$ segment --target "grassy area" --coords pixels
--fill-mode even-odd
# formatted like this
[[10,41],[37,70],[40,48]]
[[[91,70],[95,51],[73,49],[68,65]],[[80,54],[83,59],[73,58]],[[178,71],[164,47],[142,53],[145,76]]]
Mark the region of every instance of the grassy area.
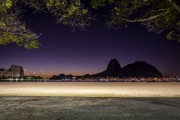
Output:
[[163,98],[114,98],[82,97],[0,97],[0,120],[179,120],[180,116],[180,98],[167,98],[169,97]]

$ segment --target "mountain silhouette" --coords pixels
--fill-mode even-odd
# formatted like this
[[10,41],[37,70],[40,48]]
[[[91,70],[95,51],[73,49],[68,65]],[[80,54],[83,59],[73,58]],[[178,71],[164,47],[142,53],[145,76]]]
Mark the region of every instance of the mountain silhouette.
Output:
[[115,59],[111,59],[106,69],[106,71],[110,71],[113,70],[117,71],[121,70],[121,67],[118,61],[114,58]]
[[[137,61],[133,63],[129,64],[122,68],[121,67],[120,63],[114,58],[115,59],[111,59],[107,66],[105,71],[95,74],[91,75],[87,74],[83,76],[76,76],[79,78],[90,78],[107,77],[112,77],[129,78],[131,77],[136,78],[148,78],[161,77],[163,76],[159,70],[155,67],[152,65],[151,65],[144,61]],[[50,79],[54,80],[65,79],[72,79],[72,75],[67,75],[61,74],[58,76],[55,75],[50,78]]]
[[57,80],[68,79],[72,79],[73,76],[70,74],[71,75],[66,75],[62,73],[63,74],[61,74],[57,76],[58,75],[54,75],[49,79],[52,80]]
[[121,67],[118,61],[114,58],[115,59],[111,59],[105,71],[89,76],[90,77],[116,77],[127,78],[132,77],[141,78],[143,77],[148,78],[153,77],[151,78],[158,77],[162,77],[162,75],[160,71],[155,67],[149,64],[144,61],[138,61],[134,63],[130,64],[129,64],[126,66],[122,68]]
[[90,76],[93,77],[118,77],[120,75],[121,67],[121,66],[118,61],[114,58],[115,59],[111,59],[107,66],[106,70],[100,73],[98,73]]
[[137,61],[137,62],[130,64],[122,68],[120,73],[120,77],[126,77],[124,78],[130,77],[134,77],[139,78],[143,77],[147,78],[152,77],[152,78],[157,77],[162,77],[162,75],[157,69],[157,68],[149,64],[144,61]]

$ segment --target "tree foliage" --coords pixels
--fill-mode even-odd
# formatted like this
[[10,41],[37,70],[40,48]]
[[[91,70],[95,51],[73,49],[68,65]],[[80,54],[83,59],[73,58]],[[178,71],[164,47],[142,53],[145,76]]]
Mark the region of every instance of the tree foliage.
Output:
[[29,49],[34,48],[38,48],[39,42],[38,44],[38,40],[37,40],[39,36],[31,31],[30,28],[29,30],[25,24],[26,23],[21,22],[19,18],[20,18],[21,13],[19,9],[17,9],[17,7],[13,7],[13,5],[15,6],[17,3],[17,1],[6,0],[2,0],[0,3],[0,44],[5,45],[11,43],[15,43],[20,46],[22,46],[25,48]]
[[38,48],[39,44],[38,39],[40,36],[28,28],[25,23],[21,19],[23,12],[28,8],[33,9],[37,12],[49,12],[57,18],[57,22],[62,24],[71,26],[74,30],[78,28],[81,30],[85,30],[85,28],[89,26],[91,22],[98,18],[98,15],[104,16],[104,12],[99,12],[104,10],[107,11],[106,19],[108,15],[108,18],[106,23],[109,28],[116,27],[116,28],[129,23],[139,23],[145,26],[149,32],[153,32],[158,33],[166,32],[167,39],[180,41],[180,2],[177,0],[0,0],[0,44],[5,45],[11,43],[15,43],[26,48]]
[[177,1],[169,0],[125,0],[127,1],[122,1],[116,2],[116,6],[115,6],[113,11],[108,22],[108,24],[111,28],[111,26],[116,26],[129,23],[141,23],[141,24],[146,26],[146,27],[149,32],[162,33],[163,31],[167,32],[167,36],[166,34],[167,39],[172,40],[176,40],[180,41],[180,33],[179,35],[180,29],[180,9],[179,4]]

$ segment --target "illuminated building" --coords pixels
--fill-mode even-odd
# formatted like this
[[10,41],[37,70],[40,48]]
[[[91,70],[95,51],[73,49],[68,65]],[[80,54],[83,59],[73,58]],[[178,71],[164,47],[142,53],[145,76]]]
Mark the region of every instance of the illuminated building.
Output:
[[20,77],[24,76],[24,72],[23,67],[15,65],[10,65],[12,66],[8,69],[0,69],[0,77],[9,77],[13,78],[16,77]]

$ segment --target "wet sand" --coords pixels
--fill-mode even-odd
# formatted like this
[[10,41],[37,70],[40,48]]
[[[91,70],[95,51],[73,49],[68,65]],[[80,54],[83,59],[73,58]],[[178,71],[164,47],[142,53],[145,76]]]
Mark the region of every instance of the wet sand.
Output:
[[179,120],[180,116],[180,98],[143,98],[109,98],[95,97],[91,98],[87,97],[0,97],[0,120]]

